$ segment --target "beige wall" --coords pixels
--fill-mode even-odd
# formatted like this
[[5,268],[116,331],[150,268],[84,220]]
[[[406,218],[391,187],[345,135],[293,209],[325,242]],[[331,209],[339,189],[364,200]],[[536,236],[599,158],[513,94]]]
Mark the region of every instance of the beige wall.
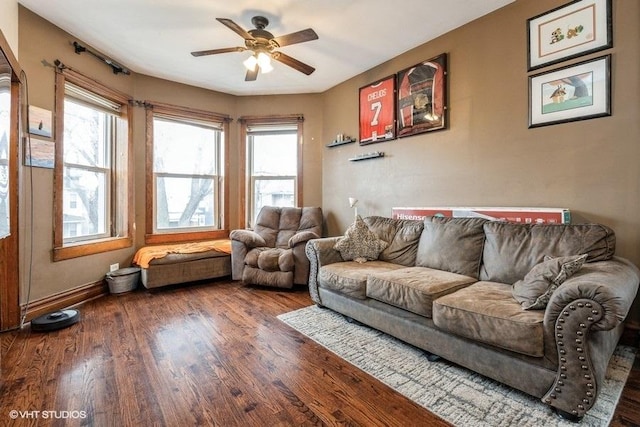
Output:
[[[191,107],[228,115],[234,119],[230,125],[230,168],[228,175],[230,188],[229,225],[231,229],[238,227],[240,177],[239,172],[239,124],[236,119],[241,115],[304,114],[303,181],[304,204],[320,205],[322,200],[321,161],[322,103],[318,95],[305,95],[244,98],[185,85],[134,73],[129,76],[112,74],[111,69],[89,55],[77,55],[70,44],[75,38],[21,6],[19,10],[20,29],[19,38],[20,62],[28,77],[29,104],[48,109],[54,110],[54,68],[43,64],[43,60],[51,64],[56,58],[68,66],[140,101],[152,101]],[[27,261],[32,250],[33,262],[30,301],[35,300],[101,280],[111,264],[118,262],[122,266],[129,265],[136,249],[144,244],[145,216],[145,116],[144,108],[134,108],[133,129],[134,146],[135,218],[134,247],[55,263],[51,259],[53,228],[53,169],[22,168],[21,209],[23,213],[21,221],[22,241],[30,243],[29,204],[29,180],[33,179],[33,197],[34,224],[33,249],[26,243],[20,249]],[[21,302],[26,300],[29,268],[22,267],[22,281]]]
[[[614,48],[572,62],[612,53],[612,117],[528,129],[528,86],[526,20],[567,2],[563,0],[519,1],[395,58],[328,91],[325,97],[323,125],[326,144],[336,132],[358,135],[358,88],[395,72],[444,52],[449,54],[449,129],[361,147],[351,144],[323,150],[323,208],[333,235],[342,233],[354,217],[346,199],[351,196],[359,199],[359,214],[390,215],[392,206],[545,206],[570,208],[574,215],[611,226],[617,232],[617,253],[640,265],[640,80],[640,26],[640,1],[613,0]],[[385,151],[385,158],[356,162],[346,161],[349,157],[371,151]],[[634,316],[638,319],[640,311],[636,303]]]
[[16,0],[2,0],[0,3],[0,28],[10,47],[14,55],[19,59],[18,54],[18,4]]

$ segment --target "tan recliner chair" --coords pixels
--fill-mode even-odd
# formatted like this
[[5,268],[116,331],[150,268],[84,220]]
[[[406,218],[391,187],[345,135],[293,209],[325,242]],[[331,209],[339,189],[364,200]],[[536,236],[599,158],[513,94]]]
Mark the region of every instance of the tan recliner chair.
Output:
[[301,208],[264,206],[259,213],[253,230],[232,230],[230,236],[232,247],[231,261],[232,265],[232,279],[241,280],[247,284],[255,284],[285,288],[291,288],[296,284],[304,285],[308,284],[309,274],[309,261],[305,253],[305,245],[308,240],[321,237],[323,220],[321,208],[317,207],[305,207]]

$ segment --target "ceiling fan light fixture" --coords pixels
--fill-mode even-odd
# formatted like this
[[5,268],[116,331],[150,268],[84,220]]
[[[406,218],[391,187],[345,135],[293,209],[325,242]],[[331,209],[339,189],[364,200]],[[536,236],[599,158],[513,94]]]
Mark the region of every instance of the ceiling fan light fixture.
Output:
[[243,64],[248,70],[252,71],[255,71],[256,65],[258,65],[258,60],[255,55],[251,55],[251,56],[244,61],[243,60]]
[[251,22],[257,28],[247,31],[229,18],[215,18],[221,23],[244,39],[244,46],[196,51],[190,53],[195,57],[225,53],[251,51],[251,56],[244,60],[243,64],[247,70],[245,81],[254,81],[259,73],[267,73],[273,71],[271,60],[275,60],[309,76],[316,69],[275,49],[282,47],[318,39],[318,35],[311,28],[276,37],[265,29],[269,22],[267,18],[260,16],[255,16]]
[[260,52],[257,56],[257,63],[260,67],[262,73],[267,73],[272,71],[273,70],[273,66],[271,64],[271,60],[270,56],[263,52]]

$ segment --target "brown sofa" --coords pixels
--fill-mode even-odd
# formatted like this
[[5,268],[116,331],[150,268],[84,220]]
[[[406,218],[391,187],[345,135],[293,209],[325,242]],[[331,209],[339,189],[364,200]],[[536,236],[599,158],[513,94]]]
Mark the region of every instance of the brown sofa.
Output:
[[[310,263],[309,291],[314,302],[403,340],[413,345],[539,398],[566,417],[579,419],[593,406],[609,361],[623,330],[623,322],[637,293],[640,274],[637,267],[625,259],[615,256],[615,234],[609,227],[595,224],[555,225],[530,225],[493,222],[478,218],[452,218],[430,217],[422,221],[370,217],[364,219],[365,227],[358,220],[344,236],[310,240],[305,249]],[[358,254],[360,248],[378,246],[381,252]]]
[[309,262],[305,254],[305,246],[308,240],[321,237],[323,220],[321,208],[317,207],[285,207],[265,206],[260,211],[256,219],[256,224],[253,230],[244,229],[232,230],[230,234],[232,249],[231,254],[232,280],[241,280],[246,284],[254,284],[284,288],[291,288],[296,284],[306,285],[309,277]]

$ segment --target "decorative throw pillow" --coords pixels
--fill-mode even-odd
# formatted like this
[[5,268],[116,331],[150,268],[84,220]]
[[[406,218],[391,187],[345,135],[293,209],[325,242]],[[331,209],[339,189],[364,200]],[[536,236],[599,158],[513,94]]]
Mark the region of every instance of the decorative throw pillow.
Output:
[[345,261],[354,260],[359,262],[363,260],[376,260],[381,252],[388,246],[388,243],[381,239],[373,232],[369,228],[360,216],[357,216],[355,221],[346,231],[344,236],[340,238],[334,246],[334,249],[338,250]]
[[514,283],[512,290],[512,294],[524,309],[531,310],[545,309],[554,291],[567,279],[578,271],[586,261],[588,254],[553,258],[545,255],[544,262],[535,265],[523,279]]

